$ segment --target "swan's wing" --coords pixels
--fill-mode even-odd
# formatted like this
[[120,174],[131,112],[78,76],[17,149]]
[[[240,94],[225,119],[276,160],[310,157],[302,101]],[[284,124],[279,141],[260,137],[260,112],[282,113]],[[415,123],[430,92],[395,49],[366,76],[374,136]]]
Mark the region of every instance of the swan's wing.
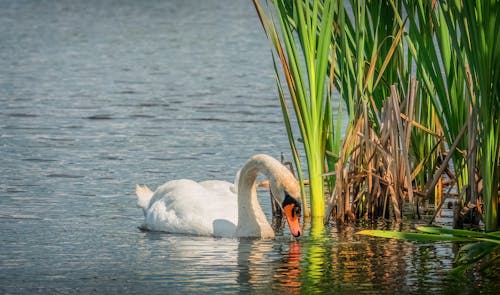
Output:
[[[233,237],[236,229],[238,212],[237,205],[237,191],[233,183],[217,180],[202,181],[199,184],[209,191],[211,196],[210,200],[214,200],[216,203],[207,204],[207,208],[212,212],[219,212],[214,216],[213,227],[213,235],[219,237]],[[225,216],[221,218],[223,214]]]
[[[177,180],[168,182],[157,189],[152,198],[146,217],[146,228],[153,230],[157,230],[175,233],[183,233],[201,235],[214,235],[214,228],[215,224],[221,224],[221,221],[227,221],[226,225],[231,223],[235,225],[237,221],[237,199],[233,194],[229,194],[229,187],[224,185],[222,181],[218,182],[212,182],[201,184],[191,180]],[[229,227],[225,226],[227,232]]]
[[198,183],[206,189],[212,192],[211,194],[216,194],[220,196],[221,197],[233,198],[237,198],[237,193],[236,195],[234,185],[235,184],[224,181],[218,180],[207,180],[209,181],[205,181]]

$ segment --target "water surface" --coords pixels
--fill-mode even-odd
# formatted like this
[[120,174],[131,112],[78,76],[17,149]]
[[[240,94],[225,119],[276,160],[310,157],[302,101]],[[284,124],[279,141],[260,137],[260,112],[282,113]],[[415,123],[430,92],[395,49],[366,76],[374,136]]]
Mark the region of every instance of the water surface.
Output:
[[[466,293],[479,289],[489,293],[499,287],[497,281],[477,275],[458,282],[448,280],[447,275],[457,248],[450,244],[415,244],[353,236],[354,229],[328,229],[321,238],[304,237],[295,241],[286,233],[274,241],[221,239],[143,232],[138,229],[143,220],[142,211],[136,208],[133,191],[136,183],[146,183],[153,188],[170,179],[179,178],[232,180],[237,170],[250,155],[263,152],[278,157],[282,151],[290,159],[274,82],[269,45],[263,33],[250,1],[0,1],[0,294],[35,293],[236,293],[303,292],[350,293],[399,292],[421,294],[449,293],[456,290]],[[264,190],[262,197],[265,209],[270,209],[268,196]]]

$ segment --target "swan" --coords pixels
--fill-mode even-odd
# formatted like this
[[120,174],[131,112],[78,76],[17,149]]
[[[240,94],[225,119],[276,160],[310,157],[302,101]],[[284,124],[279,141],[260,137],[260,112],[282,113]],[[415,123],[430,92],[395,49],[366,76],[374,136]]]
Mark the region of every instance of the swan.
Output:
[[255,237],[267,239],[272,239],[275,235],[258,201],[256,189],[257,185],[256,178],[260,172],[268,178],[272,195],[282,208],[292,235],[298,238],[301,234],[300,217],[301,212],[300,189],[298,182],[289,170],[273,157],[263,154],[258,154],[251,157],[240,170],[236,176],[234,184],[218,180],[213,180],[198,182],[186,179],[172,180],[158,187],[154,193],[146,185],[136,185],[137,206],[143,210],[145,221],[142,227],[152,231],[162,231],[172,233],[220,237]]

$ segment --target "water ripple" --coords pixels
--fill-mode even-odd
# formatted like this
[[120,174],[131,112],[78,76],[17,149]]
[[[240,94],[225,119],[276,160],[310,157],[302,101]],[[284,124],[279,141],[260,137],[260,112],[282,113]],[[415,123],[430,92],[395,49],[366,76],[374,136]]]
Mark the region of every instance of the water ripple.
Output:
[[82,175],[66,174],[60,173],[62,174],[55,173],[51,173],[53,174],[48,174],[47,177],[52,178],[67,178],[72,179],[83,178],[86,177]]
[[84,119],[95,120],[109,120],[113,119],[113,116],[109,114],[101,114],[97,115],[93,115],[85,117],[84,118]]

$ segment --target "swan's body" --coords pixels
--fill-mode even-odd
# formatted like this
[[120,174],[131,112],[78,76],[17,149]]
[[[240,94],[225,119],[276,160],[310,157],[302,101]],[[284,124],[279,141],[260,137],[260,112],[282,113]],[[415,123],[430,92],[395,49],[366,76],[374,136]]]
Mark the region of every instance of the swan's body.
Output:
[[210,235],[224,237],[233,236],[237,222],[237,210],[227,210],[227,208],[237,208],[237,196],[231,189],[234,185],[228,182],[218,181],[196,182],[191,180],[183,179],[170,181],[159,187],[154,193],[150,191],[151,197],[150,201],[144,211],[145,215],[145,222],[144,227],[149,230],[198,235]]
[[159,187],[153,192],[144,186],[137,186],[136,190],[138,206],[144,210],[145,222],[144,227],[149,230],[176,233],[223,237],[250,237],[273,238],[274,232],[259,204],[256,191],[256,177],[261,171],[269,180],[272,193],[284,210],[291,231],[294,236],[300,236],[300,189],[296,180],[287,168],[274,158],[266,155],[254,155],[244,166],[237,177],[234,184],[228,182],[215,180],[200,182],[185,179],[170,181]]

